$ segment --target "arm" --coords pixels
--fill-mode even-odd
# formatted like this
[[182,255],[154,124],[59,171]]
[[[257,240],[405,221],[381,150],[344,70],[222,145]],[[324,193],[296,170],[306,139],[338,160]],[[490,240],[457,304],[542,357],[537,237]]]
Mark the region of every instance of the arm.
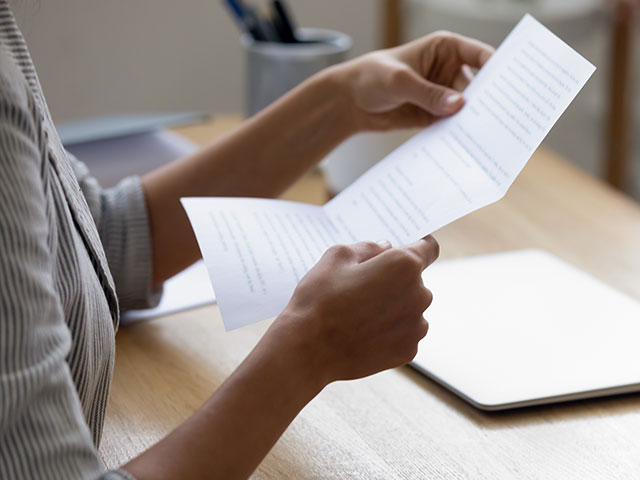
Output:
[[385,369],[405,364],[415,356],[418,342],[427,333],[428,325],[421,315],[431,302],[431,294],[422,284],[420,272],[438,256],[437,242],[430,237],[407,247],[391,249],[389,244],[363,243],[352,246],[333,247],[303,279],[296,290],[290,303],[238,369],[192,417],[156,445],[123,467],[140,480],[178,478],[187,480],[204,478],[239,479],[248,477],[302,408],[330,382],[363,377]]
[[152,235],[154,282],[160,283],[199,258],[199,250],[179,201],[182,196],[237,196],[274,197],[280,194],[307,170],[341,142],[356,132],[427,126],[440,117],[454,113],[465,103],[460,93],[470,81],[469,67],[480,68],[491,55],[491,47],[470,39],[447,33],[436,33],[398,48],[373,53],[319,73],[251,119],[230,135],[193,155],[152,172],[143,178]]

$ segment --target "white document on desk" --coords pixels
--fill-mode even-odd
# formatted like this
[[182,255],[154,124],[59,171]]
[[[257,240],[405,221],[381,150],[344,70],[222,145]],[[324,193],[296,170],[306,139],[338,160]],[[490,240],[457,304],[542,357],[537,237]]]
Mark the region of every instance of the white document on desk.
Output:
[[530,16],[526,15],[511,33],[465,91],[466,104],[460,112],[422,131],[364,174],[342,193],[322,207],[276,200],[225,198],[186,198],[182,200],[195,232],[215,290],[225,327],[232,329],[277,315],[286,305],[299,281],[329,246],[339,243],[387,239],[397,246],[414,241],[471,212],[496,201],[502,197],[546,135],[595,70],[591,64]]
[[147,320],[215,303],[216,299],[209,278],[207,269],[203,261],[199,261],[191,266],[164,282],[162,296],[157,306],[153,308],[130,310],[124,311],[121,316],[121,323],[126,324],[138,321]]

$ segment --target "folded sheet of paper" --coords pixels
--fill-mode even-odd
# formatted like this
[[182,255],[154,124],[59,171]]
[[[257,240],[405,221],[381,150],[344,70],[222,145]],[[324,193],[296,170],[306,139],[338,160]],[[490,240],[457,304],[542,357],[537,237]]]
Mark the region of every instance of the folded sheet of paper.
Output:
[[549,131],[595,70],[592,65],[528,14],[520,22],[464,92],[466,103],[461,112],[422,131],[372,168],[339,195],[322,207],[275,200],[226,198],[187,198],[181,199],[195,231],[215,291],[225,327],[232,329],[278,315],[286,305],[299,281],[330,245],[388,238],[394,245],[402,245],[416,240],[471,212],[496,201],[502,197]]

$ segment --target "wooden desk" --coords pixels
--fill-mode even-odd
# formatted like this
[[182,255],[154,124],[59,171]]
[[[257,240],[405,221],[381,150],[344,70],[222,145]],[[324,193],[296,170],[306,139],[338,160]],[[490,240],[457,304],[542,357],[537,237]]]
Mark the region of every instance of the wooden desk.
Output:
[[[635,479],[640,478],[640,394],[490,414],[480,412],[406,366],[362,380],[332,384],[302,412],[255,473],[257,479],[355,478],[364,479]],[[629,199],[587,176],[545,149],[536,154],[505,199],[437,232],[445,258],[527,247],[544,248],[640,299],[640,208]],[[266,322],[225,334],[215,305],[119,329],[116,366],[101,451],[107,467],[117,466],[155,442],[188,417],[234,369],[268,327]],[[310,174],[287,197],[320,201],[324,193],[320,174]],[[234,120],[179,132],[197,140],[238,123]]]

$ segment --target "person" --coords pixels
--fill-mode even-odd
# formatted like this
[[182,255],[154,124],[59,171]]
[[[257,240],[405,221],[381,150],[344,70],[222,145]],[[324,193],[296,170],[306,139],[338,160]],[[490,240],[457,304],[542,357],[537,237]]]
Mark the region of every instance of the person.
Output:
[[0,0],[0,478],[63,478],[144,479],[247,478],[301,409],[331,382],[359,378],[410,362],[429,326],[422,315],[433,297],[421,280],[421,272],[438,257],[438,245],[431,236],[410,245],[394,248],[386,241],[333,246],[300,282],[291,301],[240,366],[185,423],[117,471],[105,471],[97,452],[107,403],[120,309],[149,306],[159,298],[161,283],[199,258],[198,247],[178,199],[183,196],[277,196],[344,139],[357,132],[426,126],[464,106],[462,91],[471,79],[471,68],[480,68],[492,54],[490,46],[452,33],[438,32],[396,48],[375,52],[322,71],[246,122],[231,134],[196,153],[140,178],[127,178],[112,189],[103,190],[80,162],[65,151],[54,127],[32,62],[7,0]]

